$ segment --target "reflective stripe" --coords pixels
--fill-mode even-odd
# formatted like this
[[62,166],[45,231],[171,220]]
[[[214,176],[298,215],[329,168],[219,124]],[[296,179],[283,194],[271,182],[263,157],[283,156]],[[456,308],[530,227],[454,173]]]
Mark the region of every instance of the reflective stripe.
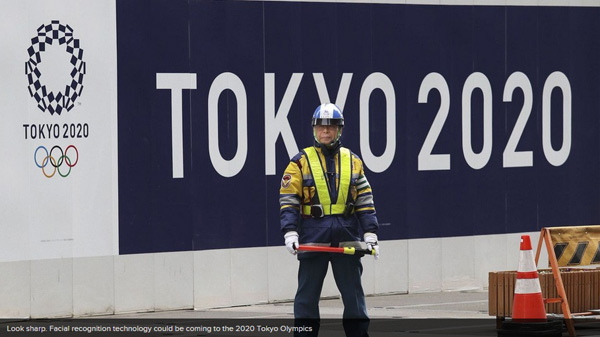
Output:
[[[340,158],[339,177],[338,197],[335,204],[332,204],[331,198],[326,180],[324,174],[324,170],[319,159],[319,155],[314,147],[308,147],[303,150],[306,153],[320,203],[323,207],[323,211],[324,215],[344,214],[346,201],[348,196],[352,171],[351,158],[350,150],[346,148],[340,148],[339,153]],[[303,214],[310,214],[310,205],[303,205]]]
[[526,272],[537,271],[537,267],[536,267],[532,250],[523,250],[521,251],[520,252],[520,258],[518,268],[517,270],[521,272]]
[[357,190],[362,190],[370,186],[366,178],[366,177],[362,176],[364,177],[358,179],[356,183],[357,186]]
[[368,205],[373,206],[374,202],[373,197],[371,193],[369,193],[367,194],[359,195],[355,203],[355,207],[357,208],[360,206]]
[[[342,147],[340,150],[341,161],[340,162],[340,178],[338,197],[337,203],[342,205],[341,213],[343,214],[348,197],[349,192],[352,172],[351,155],[350,150]],[[342,196],[342,198],[339,197]]]
[[539,279],[517,279],[514,292],[516,294],[528,294],[541,293],[541,289],[539,281]]

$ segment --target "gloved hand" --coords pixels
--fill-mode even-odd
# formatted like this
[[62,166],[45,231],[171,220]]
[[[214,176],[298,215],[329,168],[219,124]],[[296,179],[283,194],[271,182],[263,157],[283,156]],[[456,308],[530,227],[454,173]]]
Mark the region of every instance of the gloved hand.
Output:
[[296,249],[299,245],[298,237],[298,233],[295,231],[287,231],[284,236],[285,240],[285,244],[287,249],[291,254],[296,255],[297,253]]
[[369,250],[375,250],[375,254],[374,257],[376,261],[379,257],[379,248],[377,235],[374,233],[373,233],[368,232],[364,233],[364,242],[366,243],[368,251]]

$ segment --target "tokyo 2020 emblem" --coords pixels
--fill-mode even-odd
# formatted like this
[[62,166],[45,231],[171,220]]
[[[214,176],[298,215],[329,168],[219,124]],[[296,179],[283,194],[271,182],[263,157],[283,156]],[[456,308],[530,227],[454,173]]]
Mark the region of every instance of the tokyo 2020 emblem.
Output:
[[[47,111],[52,115],[56,113],[60,115],[63,110],[70,111],[74,106],[76,99],[81,96],[83,88],[83,81],[86,70],[86,64],[83,60],[83,50],[80,46],[80,40],[73,37],[73,29],[68,25],[63,25],[58,20],[54,20],[49,24],[43,24],[37,30],[37,35],[31,39],[32,44],[28,49],[29,59],[25,64],[25,73],[28,79],[28,88],[30,95],[38,102],[38,108],[44,112]],[[65,45],[65,50],[70,56],[70,63],[72,67],[69,73],[71,80],[69,83],[65,83],[64,90],[56,92],[49,91],[43,82],[41,73],[38,66],[42,61],[42,54],[46,49],[47,45],[51,45],[56,42],[61,46]]]

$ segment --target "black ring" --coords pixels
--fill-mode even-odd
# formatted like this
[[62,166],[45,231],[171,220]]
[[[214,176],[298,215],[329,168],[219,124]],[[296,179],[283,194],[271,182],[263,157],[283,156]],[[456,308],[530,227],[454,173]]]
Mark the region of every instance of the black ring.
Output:
[[53,146],[51,150],[49,155],[52,156],[52,153],[55,148],[56,148],[60,149],[61,153],[60,159],[59,159],[58,163],[55,164],[51,162],[51,166],[52,165],[56,168],[58,168],[62,163],[64,154],[62,148],[60,146],[56,145],[54,146]]

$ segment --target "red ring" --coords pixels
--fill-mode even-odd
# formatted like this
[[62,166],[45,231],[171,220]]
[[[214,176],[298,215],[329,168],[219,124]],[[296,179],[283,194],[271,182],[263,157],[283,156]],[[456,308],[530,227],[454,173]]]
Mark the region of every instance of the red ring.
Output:
[[69,145],[66,149],[64,155],[66,156],[69,149],[69,148],[73,148],[76,152],[77,156],[77,158],[74,163],[71,164],[67,162],[67,165],[70,167],[74,167],[77,163],[79,159],[79,156],[77,148],[73,145]]

